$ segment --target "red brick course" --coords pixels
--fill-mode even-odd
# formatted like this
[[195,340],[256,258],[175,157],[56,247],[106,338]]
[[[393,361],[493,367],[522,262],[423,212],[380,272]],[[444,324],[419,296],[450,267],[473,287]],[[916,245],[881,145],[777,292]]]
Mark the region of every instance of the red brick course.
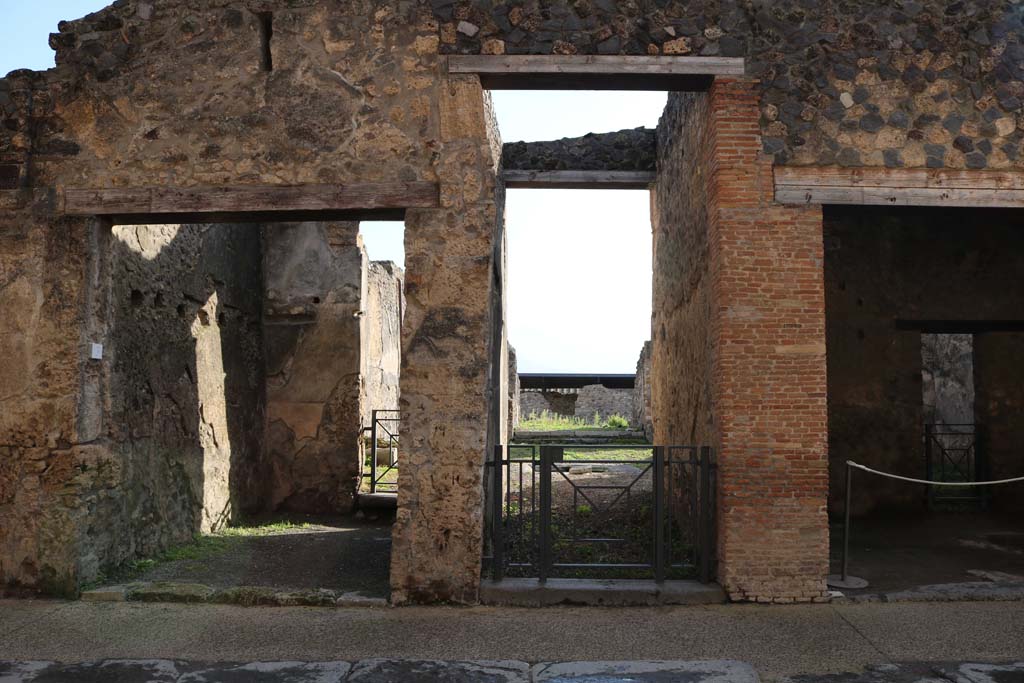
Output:
[[710,91],[709,162],[709,257],[712,288],[711,334],[712,360],[712,394],[719,463],[719,579],[732,599],[765,602],[802,602],[826,599],[824,579],[828,570],[828,530],[826,508],[828,485],[824,286],[821,207],[793,207],[774,204],[771,161],[761,153],[758,98],[753,82],[718,80]]

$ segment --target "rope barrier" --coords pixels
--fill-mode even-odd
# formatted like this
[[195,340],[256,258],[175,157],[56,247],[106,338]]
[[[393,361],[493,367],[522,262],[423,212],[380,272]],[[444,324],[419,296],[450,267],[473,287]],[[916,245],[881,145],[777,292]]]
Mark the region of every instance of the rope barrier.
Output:
[[852,461],[846,461],[848,466],[859,469],[866,472],[885,477],[904,481],[932,486],[958,486],[963,487],[993,485],[1012,483],[1019,482],[1024,482],[1024,476],[1014,478],[981,482],[946,482],[925,480],[907,477],[879,471],[867,467]]
[[852,485],[852,470],[857,469],[875,475],[907,482],[929,486],[946,486],[963,487],[997,485],[1019,482],[1024,482],[1024,476],[1020,477],[998,480],[979,482],[950,482],[934,481],[902,476],[876,470],[849,460],[846,463],[846,475],[842,559],[841,575],[829,575],[827,582],[830,587],[857,589],[866,587],[869,583],[861,578],[848,576],[851,517]]

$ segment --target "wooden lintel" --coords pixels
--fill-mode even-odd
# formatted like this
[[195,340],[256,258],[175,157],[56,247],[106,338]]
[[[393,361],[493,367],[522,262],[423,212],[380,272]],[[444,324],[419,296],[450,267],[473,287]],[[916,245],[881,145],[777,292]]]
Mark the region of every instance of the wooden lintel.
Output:
[[1024,172],[1017,171],[857,168],[827,167],[776,167],[775,172],[775,195],[778,202],[788,204],[821,204],[974,207],[1024,207]]
[[578,171],[574,170],[554,171],[506,170],[501,174],[507,188],[556,189],[648,189],[655,180],[656,174],[652,171]]
[[439,206],[439,189],[435,182],[390,182],[386,183],[356,183],[345,185],[299,185],[295,186],[261,185],[214,187],[201,186],[184,188],[162,187],[96,189],[67,189],[64,193],[64,214],[81,216],[90,215],[111,217],[119,222],[134,223],[162,220],[178,222],[228,222],[262,220],[354,220],[371,218],[401,217],[407,208],[433,208]]
[[680,90],[695,91],[706,90],[716,76],[742,77],[746,72],[743,58],[672,56],[564,55],[450,55],[448,59],[449,72],[455,74],[477,74],[486,89],[523,89],[544,90],[548,89],[627,90]]

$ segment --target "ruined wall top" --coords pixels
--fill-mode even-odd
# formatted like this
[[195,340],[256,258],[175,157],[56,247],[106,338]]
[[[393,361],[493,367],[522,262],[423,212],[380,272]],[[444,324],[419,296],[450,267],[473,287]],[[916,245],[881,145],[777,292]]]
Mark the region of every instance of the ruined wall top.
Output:
[[430,180],[445,54],[617,54],[745,57],[748,77],[760,80],[763,147],[779,164],[953,168],[1024,168],[1024,4],[1018,0],[638,0],[508,1],[320,0],[118,0],[111,7],[80,20],[63,23],[51,39],[59,67],[46,73],[16,72],[0,83],[0,184],[106,183],[297,183],[379,179]]
[[654,129],[639,128],[609,133],[593,133],[577,138],[566,138],[555,141],[506,143],[503,148],[502,158],[504,168],[510,170],[606,170],[629,171],[654,171],[656,166],[656,142]]

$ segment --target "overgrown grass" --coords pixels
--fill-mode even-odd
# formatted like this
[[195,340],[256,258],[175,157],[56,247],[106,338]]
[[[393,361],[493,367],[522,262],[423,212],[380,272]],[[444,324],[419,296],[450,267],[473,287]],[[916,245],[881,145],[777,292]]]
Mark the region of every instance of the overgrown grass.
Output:
[[629,425],[628,419],[620,415],[614,415],[604,418],[599,414],[595,413],[589,421],[579,417],[559,415],[545,410],[540,413],[532,412],[524,419],[520,420],[518,429],[524,431],[571,431],[605,429],[626,429]]

